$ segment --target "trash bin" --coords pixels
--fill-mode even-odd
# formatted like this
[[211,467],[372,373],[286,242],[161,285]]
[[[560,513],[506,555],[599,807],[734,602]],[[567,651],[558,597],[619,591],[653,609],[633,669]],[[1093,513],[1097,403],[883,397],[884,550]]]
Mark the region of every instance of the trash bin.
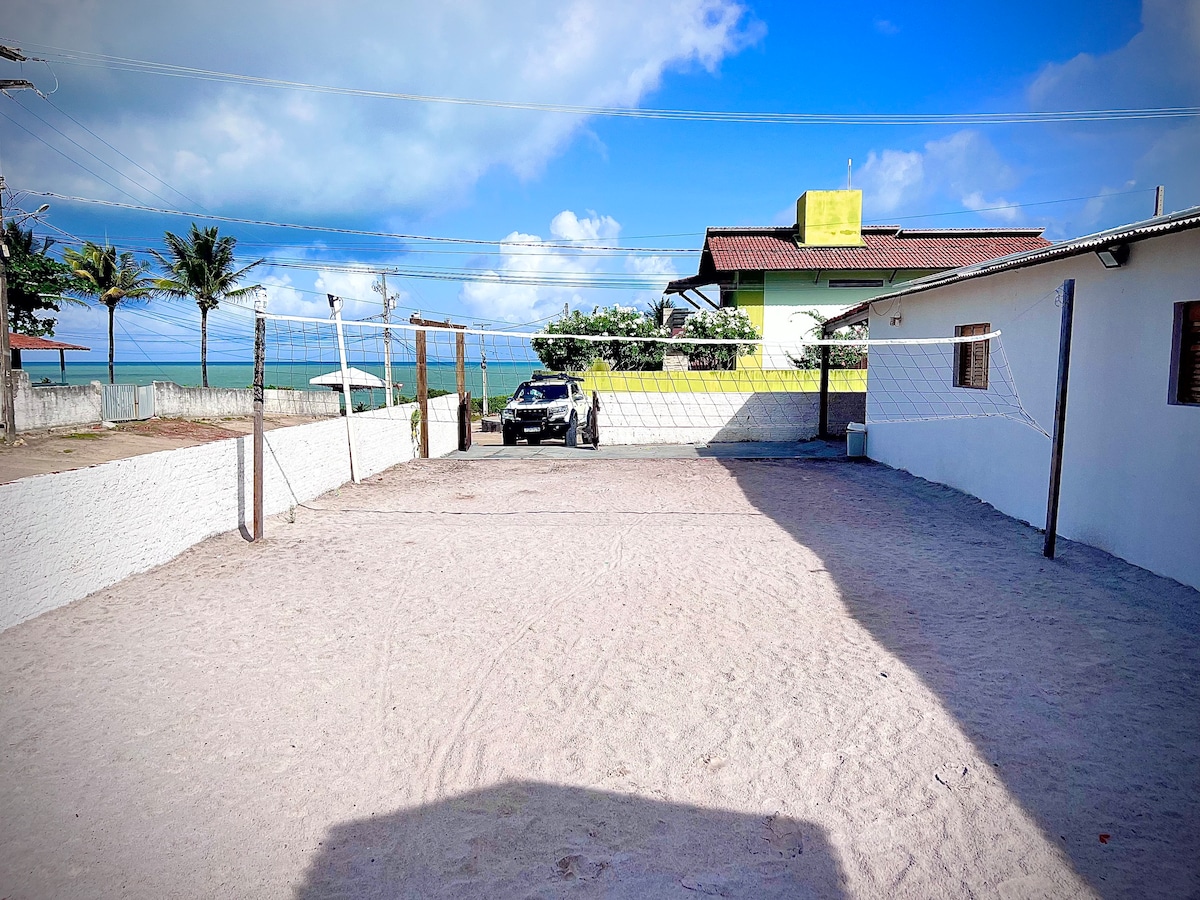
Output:
[[847,426],[847,457],[866,457],[866,448],[867,430],[865,424],[851,422]]

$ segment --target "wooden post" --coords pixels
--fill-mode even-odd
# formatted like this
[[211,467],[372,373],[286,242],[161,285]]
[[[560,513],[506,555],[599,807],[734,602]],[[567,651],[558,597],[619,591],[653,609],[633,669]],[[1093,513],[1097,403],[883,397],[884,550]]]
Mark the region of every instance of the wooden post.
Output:
[[825,440],[829,437],[828,418],[829,390],[830,355],[831,347],[827,344],[821,344],[820,349],[820,371],[818,437]]
[[593,390],[592,407],[592,434],[591,434],[593,449],[597,449],[599,445],[599,438],[600,424],[599,420],[600,404],[598,393]]
[[62,384],[66,385],[65,364],[65,351],[61,349],[59,350],[60,360],[60,372]]
[[423,330],[418,330],[415,337],[416,355],[417,399],[420,411],[419,436],[420,458],[429,459],[428,393],[427,350],[427,333]]
[[469,450],[472,444],[471,423],[471,393],[466,391],[461,397],[458,407],[458,424],[459,428],[458,439],[458,450],[463,451]]
[[252,541],[257,542],[262,540],[264,533],[264,392],[265,370],[265,322],[261,309],[256,309],[255,325],[253,395],[253,494]]
[[1062,290],[1062,314],[1061,318],[1057,390],[1051,451],[1050,477],[1045,532],[1044,556],[1052,560],[1055,556],[1057,523],[1059,507],[1065,419],[1067,407],[1075,279],[1065,279]]

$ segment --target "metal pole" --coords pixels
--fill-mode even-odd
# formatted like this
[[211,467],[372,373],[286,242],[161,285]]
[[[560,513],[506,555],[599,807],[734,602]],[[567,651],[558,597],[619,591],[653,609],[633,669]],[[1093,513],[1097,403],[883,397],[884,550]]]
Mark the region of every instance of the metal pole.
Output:
[[266,304],[265,298],[258,298],[255,303],[255,333],[254,356],[253,397],[253,496],[252,541],[257,542],[262,540],[264,533],[264,393],[265,371],[265,320],[263,316]]
[[1155,207],[1154,217],[1158,217],[1164,214],[1164,186],[1159,184],[1156,188]]
[[331,306],[333,308],[339,353],[343,394],[345,406],[345,416],[348,444],[351,479],[353,483],[360,483],[357,471],[356,459],[357,455],[355,437],[353,425],[353,408],[341,311],[342,305],[342,299],[333,295],[327,295]]
[[1051,454],[1051,464],[1045,533],[1044,556],[1052,560],[1055,555],[1060,494],[1064,430],[1067,407],[1075,279],[1065,279],[1062,290],[1062,310],[1060,335],[1058,377]]
[[9,337],[9,317],[6,274],[9,249],[4,239],[5,231],[3,204],[4,178],[0,175],[0,377],[4,420],[5,438],[8,442],[14,440],[16,435],[15,410],[15,395],[12,370],[11,348]]
[[[391,335],[390,328],[384,328],[384,363],[386,390],[385,399],[385,406],[389,408],[393,406],[392,367],[391,362]],[[386,274],[380,273],[383,298],[383,322],[385,326],[389,324],[390,318],[391,300],[388,296],[386,282]]]
[[820,379],[818,437],[825,440],[829,435],[828,423],[829,378],[830,366],[830,346],[823,343],[820,347]]

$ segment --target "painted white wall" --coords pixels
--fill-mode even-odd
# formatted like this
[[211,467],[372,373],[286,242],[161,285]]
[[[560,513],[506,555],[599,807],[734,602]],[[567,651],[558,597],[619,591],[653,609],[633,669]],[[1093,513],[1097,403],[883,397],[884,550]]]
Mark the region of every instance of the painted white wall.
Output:
[[98,381],[87,385],[32,387],[28,374],[22,370],[14,370],[14,412],[18,432],[96,423],[101,420],[101,389]]
[[[900,299],[897,309],[872,310],[871,338],[951,336],[956,325],[986,322],[997,330],[1023,405],[1048,433],[1052,431],[1061,311],[1055,304],[1055,291],[1068,276],[1076,279],[1074,329],[1059,527],[1060,535],[1098,547],[1138,565],[1200,589],[1200,409],[1167,403],[1174,302],[1200,299],[1200,232],[1191,231],[1134,242],[1127,265],[1109,271],[1091,254],[982,278]],[[868,435],[868,454],[876,460],[975,495],[1004,512],[1040,527],[1044,525],[1049,469],[1050,440],[1029,427],[1004,419],[969,418],[928,422],[871,424]],[[877,398],[892,385],[884,356],[873,351],[868,380],[868,420],[875,418]],[[900,310],[903,325],[890,328],[887,317]]]
[[[798,342],[814,339],[813,329],[818,322],[806,312],[814,309],[827,319],[841,314],[867,299],[893,289],[886,285],[881,288],[831,288],[828,284],[829,278],[881,278],[886,281],[893,274],[889,271],[867,272],[832,272],[821,272],[819,282],[814,282],[814,272],[764,272],[763,336],[765,340],[773,342]],[[764,355],[762,367],[773,369],[793,368],[784,351]],[[929,273],[905,271],[897,275],[895,283]]]
[[[251,524],[252,438],[248,436],[182,449],[148,454],[63,473],[30,477],[0,486],[0,585],[0,631],[101,589],[128,576],[163,563],[207,537]],[[350,481],[345,420],[341,418],[268,431],[265,436],[264,509],[268,515],[284,511]],[[362,477],[414,458],[411,418],[415,403],[353,416]],[[456,447],[456,424],[447,411],[456,408],[456,395],[430,400],[431,447],[440,455]]]
[[[728,392],[664,394],[629,392],[601,392],[601,443],[607,445],[674,444],[753,441],[792,441],[813,438],[817,433],[819,394],[814,392]],[[865,396],[862,392],[837,392],[830,395],[830,430],[844,431],[846,422],[862,418]]]

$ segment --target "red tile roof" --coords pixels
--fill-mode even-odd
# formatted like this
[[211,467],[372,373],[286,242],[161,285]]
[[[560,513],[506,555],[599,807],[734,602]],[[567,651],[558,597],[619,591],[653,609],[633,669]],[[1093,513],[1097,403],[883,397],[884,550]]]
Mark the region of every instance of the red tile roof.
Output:
[[35,337],[9,332],[10,348],[24,351],[29,350],[88,350],[91,348],[54,341],[39,337]]
[[865,226],[862,230],[864,247],[801,247],[796,244],[794,228],[708,228],[698,275],[679,282],[711,283],[723,274],[741,270],[791,271],[836,270],[941,270],[988,261],[1008,254],[1049,247],[1050,242],[1041,237],[1041,229],[903,229],[897,226]]

